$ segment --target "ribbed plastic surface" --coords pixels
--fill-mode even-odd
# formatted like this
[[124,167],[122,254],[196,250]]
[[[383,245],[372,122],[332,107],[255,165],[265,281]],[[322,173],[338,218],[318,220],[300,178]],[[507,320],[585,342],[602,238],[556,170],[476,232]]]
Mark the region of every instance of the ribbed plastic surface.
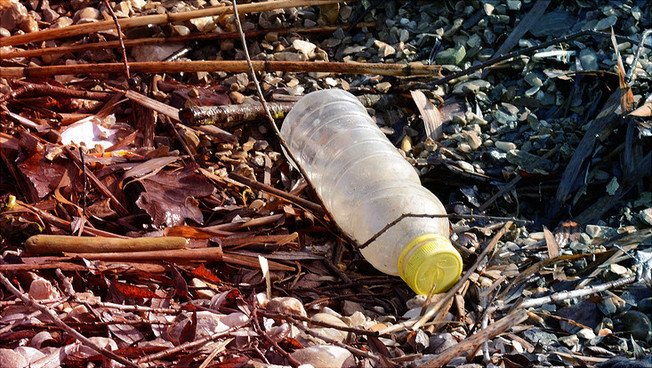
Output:
[[[351,94],[343,90],[331,89],[310,93],[298,101],[283,122],[281,133],[295,156],[308,175],[318,194],[340,227],[361,244],[366,241],[403,213],[422,214],[444,214],[445,210],[439,200],[428,190],[422,187],[415,169],[405,160],[372,120],[363,105]],[[448,238],[448,222],[446,218],[406,218],[392,227],[367,247],[361,250],[364,257],[377,269],[388,274],[399,275],[397,262],[404,247],[418,236],[429,233],[439,234]]]

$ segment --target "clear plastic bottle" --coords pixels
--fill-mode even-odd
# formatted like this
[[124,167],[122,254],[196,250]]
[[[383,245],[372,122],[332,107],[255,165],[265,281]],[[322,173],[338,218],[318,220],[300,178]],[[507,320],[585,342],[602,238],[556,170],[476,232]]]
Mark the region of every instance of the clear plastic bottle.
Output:
[[[445,209],[437,197],[421,185],[417,172],[399,153],[370,117],[362,104],[350,93],[337,89],[330,89],[310,93],[299,100],[284,120],[281,130],[281,134],[313,184],[317,193],[340,227],[361,245],[403,214],[446,214]],[[450,288],[459,278],[462,268],[462,259],[448,239],[449,227],[447,218],[406,217],[391,227],[360,252],[378,270],[391,275],[399,275],[417,294],[428,294],[433,287],[435,292],[443,292]]]

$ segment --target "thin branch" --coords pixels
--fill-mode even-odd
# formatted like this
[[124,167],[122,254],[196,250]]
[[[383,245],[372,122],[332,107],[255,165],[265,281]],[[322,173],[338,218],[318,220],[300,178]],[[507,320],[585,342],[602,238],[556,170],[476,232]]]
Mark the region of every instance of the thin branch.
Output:
[[124,66],[126,78],[130,80],[130,74],[128,61],[127,59],[123,36],[120,23],[110,4],[108,0],[103,0],[104,4],[108,9],[115,24],[119,41],[119,43],[123,59]]

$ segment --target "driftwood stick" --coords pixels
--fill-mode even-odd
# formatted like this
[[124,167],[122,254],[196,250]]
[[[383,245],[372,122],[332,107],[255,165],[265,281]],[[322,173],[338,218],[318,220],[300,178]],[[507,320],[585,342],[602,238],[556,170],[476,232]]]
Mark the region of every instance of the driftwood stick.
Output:
[[65,252],[87,253],[104,252],[127,252],[151,250],[163,250],[180,249],[185,247],[187,243],[187,239],[180,237],[150,237],[121,239],[117,238],[95,237],[83,237],[60,235],[54,235],[41,234],[30,237],[25,243],[26,250],[31,254],[48,255],[59,254]]
[[[418,63],[403,64],[399,63],[391,64],[377,63],[339,62],[252,61],[253,68],[257,71],[272,72],[280,71],[287,72],[324,72],[348,74],[375,74],[391,76],[440,76],[441,65],[425,65]],[[219,71],[236,73],[249,71],[247,62],[242,60],[236,61],[195,61],[173,62],[134,62],[129,64],[131,72],[154,73],[207,72],[214,72]],[[48,77],[56,75],[75,74],[95,74],[118,73],[124,71],[124,65],[120,63],[99,63],[95,64],[60,65],[37,67],[5,67],[2,72],[3,77],[10,78],[37,77]]]
[[[46,55],[71,53],[102,49],[111,49],[121,47],[120,41],[111,41],[73,45],[64,45],[53,47],[24,50],[16,50],[9,53],[0,53],[0,60],[26,57],[26,58]],[[124,47],[128,48],[143,45],[172,43],[176,43],[192,41],[209,41],[235,39],[239,38],[238,32],[223,32],[225,33],[194,34],[186,36],[164,37],[155,37],[124,40]],[[291,34],[289,33],[310,34],[331,33],[338,29],[348,27],[344,24],[328,26],[304,28],[304,27],[277,29],[253,30],[245,32],[247,37],[259,37],[271,32],[275,32],[280,35]],[[358,23],[354,28],[370,27],[375,27],[375,22]]]
[[[107,20],[93,23],[74,25],[59,29],[50,29],[21,35],[17,35],[0,39],[0,47],[17,45],[48,40],[75,36],[112,29],[115,25],[114,20]],[[124,29],[155,24],[159,24],[179,22],[202,17],[223,15],[232,13],[232,9],[227,6],[218,6],[199,10],[177,13],[170,13],[150,15],[130,18],[124,18],[119,20],[120,27]],[[257,3],[244,4],[239,8],[242,13],[262,12],[270,10],[304,6],[322,5],[339,3],[344,1],[338,0],[285,0],[281,1],[268,1]]]
[[38,310],[45,315],[52,319],[53,323],[70,335],[72,336],[83,345],[88,347],[102,355],[108,358],[130,367],[138,367],[138,365],[118,355],[113,352],[98,346],[83,335],[69,326],[58,317],[53,311],[37,302],[33,299],[16,288],[6,276],[0,273],[0,282],[13,294],[26,304]]

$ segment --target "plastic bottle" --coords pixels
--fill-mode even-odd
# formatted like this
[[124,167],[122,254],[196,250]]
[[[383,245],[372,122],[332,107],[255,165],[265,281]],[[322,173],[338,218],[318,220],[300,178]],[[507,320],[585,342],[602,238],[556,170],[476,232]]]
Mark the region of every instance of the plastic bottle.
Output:
[[[421,185],[417,172],[401,155],[372,120],[363,105],[350,93],[337,89],[329,89],[310,93],[299,100],[288,114],[283,123],[281,133],[298,162],[309,177],[317,193],[340,227],[361,245],[403,214],[446,214],[445,209],[435,195]],[[458,280],[462,269],[462,259],[448,239],[449,227],[447,218],[406,217],[391,227],[366,247],[360,250],[365,259],[377,269],[391,275],[399,275],[417,294],[428,294],[432,289],[436,292],[446,291]]]

